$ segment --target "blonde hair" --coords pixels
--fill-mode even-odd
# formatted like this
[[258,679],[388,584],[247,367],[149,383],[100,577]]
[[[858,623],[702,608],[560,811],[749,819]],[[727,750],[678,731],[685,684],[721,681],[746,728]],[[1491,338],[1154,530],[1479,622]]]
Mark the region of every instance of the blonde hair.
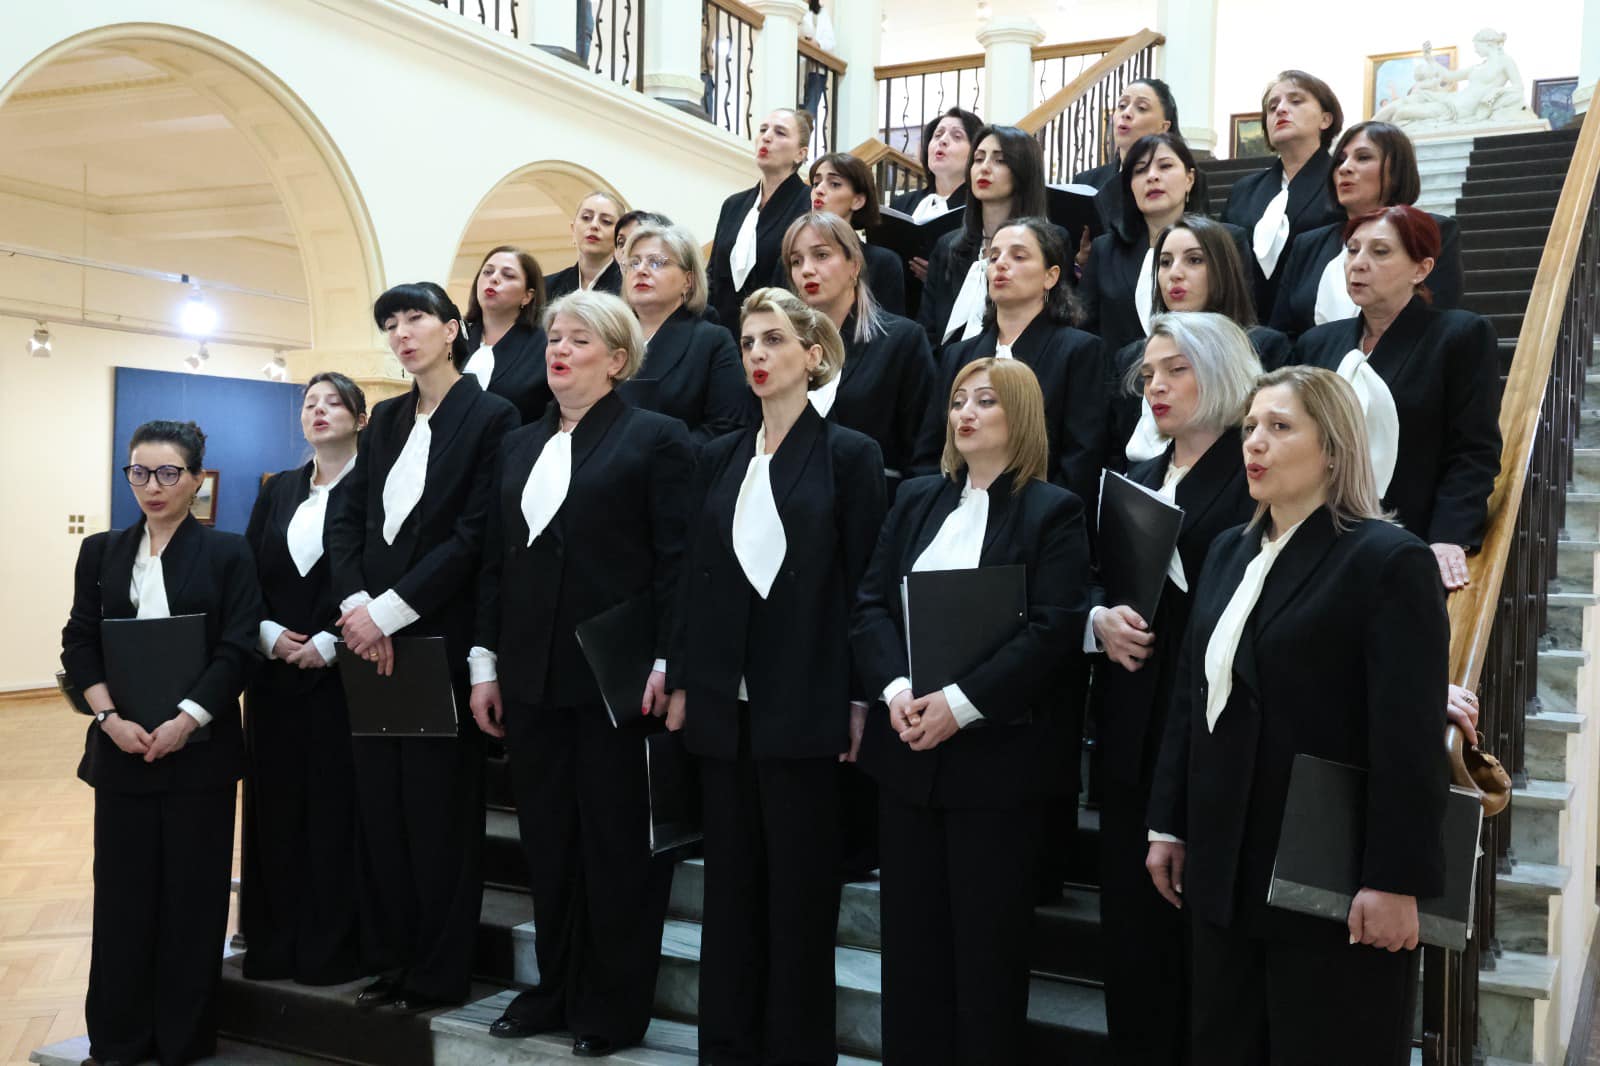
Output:
[[684,307],[697,316],[705,310],[707,303],[708,283],[705,263],[698,244],[687,230],[675,225],[654,225],[647,223],[640,225],[630,233],[623,253],[625,259],[632,256],[634,247],[643,239],[655,239],[660,241],[668,253],[686,273],[690,280],[690,288],[684,298]]
[[[1323,454],[1329,465],[1325,478],[1327,490],[1326,508],[1331,512],[1336,530],[1342,532],[1365,520],[1392,521],[1393,515],[1383,510],[1372,466],[1364,418],[1359,399],[1351,385],[1336,373],[1319,367],[1292,365],[1265,374],[1257,380],[1249,401],[1266,388],[1286,386],[1296,397],[1319,431]],[[1261,502],[1246,529],[1259,523],[1269,507]]]
[[626,354],[623,369],[612,379],[616,382],[626,381],[637,373],[643,360],[645,344],[642,329],[635,314],[620,298],[610,293],[580,289],[558,298],[546,308],[543,318],[544,329],[549,330],[556,316],[563,314],[576,319],[598,336],[608,351],[623,350]]
[[945,442],[940,464],[942,473],[952,480],[958,480],[966,464],[956,446],[954,433],[948,413],[954,402],[954,396],[967,380],[978,373],[987,371],[1001,408],[1005,412],[1009,433],[1006,472],[1013,472],[1018,483],[1034,480],[1045,480],[1049,462],[1049,445],[1042,392],[1035,374],[1027,364],[1017,359],[986,357],[969,362],[956,375],[947,398]]
[[784,112],[792,115],[799,132],[799,142],[804,150],[799,161],[795,165],[794,169],[796,173],[804,165],[805,157],[809,154],[811,141],[815,128],[816,119],[810,112],[801,108],[785,107],[774,108],[773,113]]
[[784,317],[800,343],[805,347],[820,346],[823,351],[822,359],[809,377],[809,387],[814,388],[826,384],[839,374],[844,364],[845,352],[843,341],[835,325],[827,315],[808,306],[793,293],[785,289],[774,287],[764,287],[753,292],[743,303],[740,314],[740,326],[753,313],[770,312]]
[[836,246],[843,257],[858,268],[854,300],[855,323],[852,340],[864,344],[885,331],[882,325],[882,313],[867,281],[867,267],[862,243],[848,222],[836,215],[826,212],[808,212],[795,219],[784,234],[781,251],[781,263],[789,289],[795,291],[795,283],[790,261],[802,232],[808,228]]

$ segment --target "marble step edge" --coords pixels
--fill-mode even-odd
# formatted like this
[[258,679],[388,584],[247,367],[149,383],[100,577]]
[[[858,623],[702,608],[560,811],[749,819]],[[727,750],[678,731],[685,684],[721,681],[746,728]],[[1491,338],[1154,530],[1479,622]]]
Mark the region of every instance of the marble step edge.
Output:
[[[1494,1056],[1490,1056],[1481,1061],[1484,1066],[1536,1066],[1536,1064],[1526,1063],[1519,1060],[1512,1060]],[[1413,1048],[1409,1062],[1413,1066],[1423,1066],[1422,1048]]]
[[1586,726],[1587,716],[1581,713],[1557,711],[1542,711],[1537,714],[1529,714],[1524,717],[1525,729],[1570,734],[1582,733]]
[[1538,651],[1537,656],[1540,666],[1581,668],[1589,664],[1589,652],[1579,649],[1554,648]]
[[1575,539],[1563,538],[1557,540],[1558,551],[1579,554],[1587,554],[1600,552],[1600,540],[1579,538]]
[[[216,1055],[194,1061],[193,1066],[292,1066],[297,1064],[331,1062],[335,1060],[315,1058],[301,1053],[292,1053],[227,1039],[219,1039]],[[27,1061],[42,1066],[76,1066],[90,1059],[89,1038],[83,1035],[35,1049],[31,1052]]]
[[1562,893],[1570,877],[1570,869],[1566,866],[1525,861],[1517,861],[1510,873],[1496,874],[1497,898],[1513,897],[1525,900],[1545,900]]
[[1555,810],[1563,810],[1568,807],[1575,790],[1575,784],[1572,782],[1531,779],[1525,787],[1513,789],[1513,804],[1526,809]]
[[1480,994],[1496,994],[1512,998],[1532,1000],[1549,1000],[1552,996],[1559,973],[1560,957],[1505,951],[1498,957],[1495,970],[1480,970],[1477,976]]
[[[1592,592],[1554,592],[1547,594],[1547,606],[1559,608],[1586,608],[1600,603],[1600,596]],[[1596,493],[1596,502],[1600,502],[1600,493]]]

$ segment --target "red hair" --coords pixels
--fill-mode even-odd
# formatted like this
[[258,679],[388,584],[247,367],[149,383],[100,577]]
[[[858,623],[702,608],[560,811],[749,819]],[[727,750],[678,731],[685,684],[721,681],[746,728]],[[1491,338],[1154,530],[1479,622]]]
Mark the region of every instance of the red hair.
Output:
[[[1442,238],[1438,224],[1429,213],[1407,204],[1398,204],[1377,209],[1348,220],[1343,229],[1343,241],[1347,244],[1357,231],[1368,224],[1386,221],[1394,228],[1408,256],[1416,263],[1431,258],[1436,264],[1442,248]],[[1431,304],[1432,293],[1425,284],[1418,283],[1415,293]]]

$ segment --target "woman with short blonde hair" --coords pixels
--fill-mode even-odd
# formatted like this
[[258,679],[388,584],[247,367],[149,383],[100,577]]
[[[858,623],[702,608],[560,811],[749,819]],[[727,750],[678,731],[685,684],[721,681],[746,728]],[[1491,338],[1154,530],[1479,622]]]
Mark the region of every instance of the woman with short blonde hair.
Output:
[[[1048,474],[1048,443],[1043,400],[1037,377],[1025,364],[1013,359],[986,357],[971,361],[958,372],[950,390],[952,407],[957,393],[964,391],[964,384],[977,373],[986,373],[1001,408],[1006,411],[1009,427],[1009,442],[1007,460],[1004,471],[1014,474],[1018,481],[1045,480]],[[964,471],[966,463],[959,449],[955,426],[947,420],[946,442],[941,459],[941,474],[956,481]]]
[[544,312],[544,327],[547,332],[558,315],[565,315],[598,334],[607,349],[623,353],[625,357],[620,369],[611,378],[616,383],[627,381],[636,375],[644,359],[644,338],[637,318],[620,298],[608,293],[585,290],[577,290],[555,300]]

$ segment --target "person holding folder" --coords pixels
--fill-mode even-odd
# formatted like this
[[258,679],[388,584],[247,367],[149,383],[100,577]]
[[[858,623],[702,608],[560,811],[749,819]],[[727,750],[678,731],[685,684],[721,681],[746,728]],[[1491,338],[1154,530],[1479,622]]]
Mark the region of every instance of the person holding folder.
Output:
[[467,357],[458,366],[462,373],[476,376],[481,388],[514,403],[524,424],[540,416],[551,397],[543,366],[544,338],[539,319],[546,300],[545,283],[535,256],[513,245],[500,245],[487,254],[474,281],[465,317]]
[[354,774],[346,699],[336,666],[336,604],[325,546],[327,515],[356,459],[358,434],[367,422],[365,395],[349,377],[328,371],[310,378],[301,407],[301,431],[315,453],[309,464],[274,475],[261,487],[246,532],[256,563],[266,611],[259,628],[259,650],[268,660],[246,691],[249,760],[240,925],[248,946],[242,972],[250,979],[292,979],[309,984],[340,984],[362,976],[358,913],[359,895]]
[[475,606],[473,580],[477,575],[496,450],[502,438],[518,425],[517,408],[456,369],[468,353],[461,316],[441,286],[426,282],[394,286],[375,301],[374,318],[402,367],[415,379],[410,392],[375,405],[339,505],[329,517],[326,541],[341,634],[349,653],[375,663],[381,676],[394,670],[395,636],[444,638],[448,652],[459,734],[413,738],[363,735],[352,740],[365,865],[364,923],[376,936],[371,951],[384,973],[357,996],[357,1006],[410,1014],[467,999],[481,899],[480,857],[483,829],[483,735],[460,711],[468,705],[467,663]]
[[1105,656],[1095,661],[1090,703],[1099,745],[1101,912],[1108,945],[1105,977],[1107,1022],[1113,1053],[1121,1066],[1182,1066],[1187,1056],[1188,970],[1183,919],[1154,890],[1144,866],[1147,848],[1145,819],[1155,758],[1164,730],[1178,654],[1188,620],[1189,593],[1215,535],[1248,520],[1253,510],[1236,431],[1261,366],[1244,332],[1223,314],[1198,311],[1155,315],[1136,374],[1165,448],[1159,456],[1130,466],[1127,477],[1183,511],[1175,550],[1162,559],[1132,555],[1135,544],[1100,541],[1101,568],[1166,573],[1154,611],[1148,618],[1128,603],[1107,603],[1097,586],[1083,650]]
[[[547,360],[556,403],[540,420],[508,435],[500,445],[490,499],[471,664],[473,717],[484,733],[505,738],[534,905],[539,984],[518,994],[489,1031],[507,1039],[563,1029],[575,1035],[574,1055],[594,1057],[639,1043],[650,1020],[671,866],[651,859],[650,798],[642,725],[666,713],[664,658],[685,533],[684,510],[694,454],[687,431],[679,420],[625,404],[614,388],[638,369],[645,349],[638,322],[620,298],[581,290],[555,301],[546,312]],[[626,648],[595,649],[579,643],[582,623],[636,601],[647,624]],[[647,683],[622,706],[609,705],[593,665],[597,655],[655,662]],[[619,522],[617,507],[632,500],[635,514]]]
[[[1397,1066],[1409,1060],[1418,961],[1418,901],[1444,890],[1441,834],[1449,777],[1444,745],[1449,626],[1434,559],[1426,544],[1382,514],[1355,389],[1330,370],[1290,365],[1258,379],[1243,425],[1243,458],[1256,513],[1251,522],[1218,535],[1192,593],[1189,629],[1172,683],[1173,698],[1152,784],[1147,865],[1158,893],[1188,913],[1192,937],[1190,1061],[1196,1066],[1264,1066],[1269,1062],[1308,1061],[1303,1049],[1316,1048],[1315,1061]],[[1266,903],[1292,767],[1299,753],[1366,770],[1365,838],[1358,891],[1343,924],[1271,907]]]
[[712,441],[699,454],[689,498],[689,540],[668,663],[669,729],[683,729],[686,747],[700,759],[704,820],[705,892],[699,999],[701,1060],[708,1062],[832,1063],[836,1060],[834,943],[838,917],[839,805],[837,762],[855,759],[867,710],[847,641],[851,604],[882,522],[885,498],[882,454],[871,438],[822,418],[807,393],[837,375],[846,352],[832,320],[785,290],[759,289],[745,301],[740,331],[744,365],[763,415],[759,425]]
[[[902,486],[872,555],[850,622],[851,645],[862,681],[879,700],[868,719],[860,760],[880,784],[884,1062],[891,1064],[1023,1063],[1038,820],[1047,808],[1072,818],[1077,794],[1075,763],[1060,764],[1061,739],[1081,736],[1081,703],[1065,699],[1083,665],[1078,646],[1089,606],[1089,551],[1082,500],[1046,481],[1049,452],[1044,399],[1034,374],[1022,360],[988,357],[966,364],[952,383],[941,475],[913,479]],[[955,682],[931,691],[910,672],[902,582],[909,573],[1024,566],[1027,609],[997,649]]]
[[[205,435],[194,422],[152,421],[134,430],[124,473],[143,514],[129,529],[92,534],[83,541],[75,567],[72,611],[62,634],[62,667],[96,716],[88,730],[77,776],[94,789],[94,895],[90,969],[85,1009],[92,1061],[133,1063],[151,1058],[170,1066],[212,1056],[216,1049],[216,999],[230,902],[236,787],[246,765],[238,699],[258,661],[256,642],[262,608],[254,561],[244,538],[202,525],[189,512],[203,476]],[[115,685],[107,684],[112,640],[136,640],[125,622],[113,638],[111,621],[171,619],[202,615],[203,647],[147,647],[131,653],[140,663]],[[182,662],[198,669],[184,697],[169,706],[149,707],[138,687]]]

